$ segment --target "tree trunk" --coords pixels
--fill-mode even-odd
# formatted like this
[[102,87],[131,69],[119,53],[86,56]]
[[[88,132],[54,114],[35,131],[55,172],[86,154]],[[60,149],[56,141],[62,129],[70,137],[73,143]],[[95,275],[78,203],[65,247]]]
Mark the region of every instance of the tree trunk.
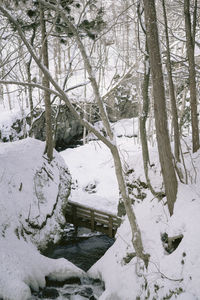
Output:
[[[100,110],[101,117],[105,125],[108,136],[107,138],[103,135],[92,125],[87,121],[81,117],[72,104],[64,91],[53,78],[47,69],[36,55],[33,49],[25,37],[22,31],[20,26],[14,18],[9,14],[7,10],[0,6],[0,10],[15,26],[22,40],[26,46],[36,63],[42,71],[45,76],[51,83],[60,95],[60,99],[64,100],[74,117],[81,122],[81,124],[87,128],[87,130],[93,132],[104,144],[108,146],[113,156],[115,166],[115,170],[118,182],[119,190],[121,192],[124,202],[128,218],[130,223],[132,234],[132,241],[137,257],[142,259],[147,268],[149,260],[149,255],[144,253],[144,251],[141,237],[141,233],[138,226],[136,221],[136,217],[132,208],[130,199],[127,190],[123,174],[123,171],[120,158],[118,149],[113,138],[113,134],[108,119],[102,100],[99,94],[98,87],[89,60],[87,56],[83,45],[76,29],[70,21],[66,17],[65,13],[62,13],[62,10],[59,10],[61,16],[66,23],[75,35],[76,41],[79,48],[81,52],[87,71],[91,81],[96,100],[99,106]],[[40,0],[40,4],[41,3],[57,11],[58,7]]]
[[[199,142],[199,134],[198,121],[197,106],[196,85],[196,78],[195,63],[194,52],[195,30],[195,25],[193,25],[193,33],[194,35],[192,36],[191,24],[190,7],[190,0],[184,0],[184,11],[185,19],[186,41],[187,53],[189,65],[189,81],[190,97],[191,109],[192,131],[193,152],[196,152],[199,148],[200,147]],[[194,15],[194,19],[195,21],[195,17]]]
[[[53,159],[53,135],[52,128],[51,111],[51,107],[50,94],[48,91],[44,91],[45,112],[46,126],[46,145],[45,152],[50,161]],[[49,69],[48,48],[48,44],[46,34],[46,28],[44,12],[44,11],[41,4],[40,7],[40,20],[42,39],[42,57],[44,66],[48,69]],[[43,76],[43,86],[49,88],[50,86],[49,79],[45,76]]]
[[172,114],[172,121],[174,133],[174,152],[176,160],[176,161],[180,162],[180,137],[179,130],[178,117],[177,110],[175,93],[173,80],[172,75],[171,61],[170,54],[169,38],[168,33],[168,26],[166,10],[165,5],[165,0],[162,0],[163,11],[165,27],[166,42],[167,54],[167,63],[166,61],[168,75],[169,87],[171,104]]
[[[148,116],[149,106],[149,98],[148,94],[149,82],[150,75],[149,62],[149,56],[147,55],[145,55],[144,62],[144,75],[142,89],[142,96],[143,102],[141,115],[139,118],[140,130],[140,134],[142,146],[143,162],[144,166],[144,170],[146,170],[147,171],[149,162],[150,162],[149,157],[149,153],[147,140],[146,127],[146,121]],[[149,172],[144,172],[146,173],[144,174],[148,173]],[[146,50],[147,52],[147,48],[146,46]]]
[[127,192],[127,190],[123,174],[123,171],[118,149],[116,146],[114,146],[110,149],[114,160],[115,170],[116,175],[120,192],[122,197],[126,212],[130,224],[132,235],[132,243],[136,253],[137,257],[138,257],[143,260],[144,264],[147,269],[148,266],[150,255],[144,252],[140,229],[139,229],[134,211],[133,211],[131,203],[131,200]]
[[[29,100],[30,110],[31,124],[32,126],[33,118],[33,104],[32,87],[30,86],[28,86],[28,92]],[[30,54],[30,57],[26,65],[27,69],[28,82],[31,83],[32,79],[31,78],[31,67],[32,57]],[[31,38],[30,44],[33,46],[33,44],[35,37],[35,28],[34,26],[33,31]]]
[[[31,124],[32,126],[33,118],[33,102],[32,91],[32,87],[30,86],[28,86],[28,94],[30,109]],[[28,61],[26,66],[27,68],[28,83],[31,83],[31,63],[32,57],[30,57],[29,61]]]
[[145,24],[146,22],[147,38],[148,46],[150,58],[150,64],[153,86],[154,106],[154,110],[156,130],[156,135],[157,139],[159,156],[167,200],[168,207],[170,215],[172,215],[177,193],[177,180],[173,164],[173,159],[171,151],[168,129],[166,108],[165,95],[164,84],[159,44],[156,13],[155,4],[154,0],[144,0]]
[[87,55],[83,44],[80,38],[76,29],[70,21],[64,15],[63,19],[67,24],[74,35],[78,46],[85,64],[85,67],[89,76],[95,97],[97,103],[99,108],[99,111],[103,124],[108,136],[108,138],[111,143],[107,144],[112,154],[115,166],[115,171],[118,183],[120,193],[121,193],[124,203],[128,219],[131,227],[132,235],[132,240],[133,246],[136,252],[137,257],[141,258],[143,260],[146,267],[147,268],[149,260],[149,254],[145,254],[142,242],[141,233],[137,224],[136,217],[134,213],[131,205],[131,201],[128,194],[123,174],[123,171],[120,158],[118,149],[114,139],[113,134],[108,118],[105,108],[104,104],[100,95],[97,83],[89,59]]

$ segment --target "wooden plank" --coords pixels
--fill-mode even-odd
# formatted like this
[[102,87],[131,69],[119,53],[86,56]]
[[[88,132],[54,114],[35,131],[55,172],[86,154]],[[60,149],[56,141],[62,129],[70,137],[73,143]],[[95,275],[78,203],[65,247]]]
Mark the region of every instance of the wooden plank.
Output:
[[105,212],[107,211],[102,211],[97,209],[93,209],[93,208],[86,205],[83,205],[79,203],[72,201],[74,202],[68,201],[68,204],[71,205],[75,205],[76,207],[80,207],[84,209],[93,210],[95,212],[109,216],[115,217],[117,216],[111,213]]
[[96,219],[95,217],[95,222],[98,223],[102,224],[103,225],[107,225],[108,227],[109,221],[110,220],[107,221],[99,219]]
[[95,211],[94,214],[96,219],[101,219],[107,221],[109,221],[109,216],[106,216],[102,214],[97,214]]
[[76,211],[77,209],[75,205],[73,205],[72,208],[72,216],[73,224],[76,225]]
[[76,211],[76,216],[79,217],[84,217],[88,219],[92,218],[91,217],[91,216],[90,212],[84,213],[85,212]]
[[110,215],[109,219],[109,223],[108,232],[109,237],[111,237],[112,239],[113,235],[113,225],[112,218]]
[[117,229],[121,223],[121,219],[119,218],[115,215],[102,211],[85,206],[75,203],[69,203],[68,201],[66,212],[66,217],[67,221],[72,223],[76,226],[82,226],[88,228],[89,228],[93,231],[99,231],[107,234],[111,237],[113,237],[116,232]]
[[91,210],[90,212],[91,216],[91,230],[94,231],[95,229],[95,220],[94,211]]
[[85,209],[78,207],[77,206],[77,211],[84,212],[82,213],[87,213],[91,210],[88,209]]

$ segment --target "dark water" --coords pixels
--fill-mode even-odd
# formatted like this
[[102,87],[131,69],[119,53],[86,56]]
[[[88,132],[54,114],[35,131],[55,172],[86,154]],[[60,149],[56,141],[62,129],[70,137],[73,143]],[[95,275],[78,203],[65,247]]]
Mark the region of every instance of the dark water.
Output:
[[[81,228],[77,233],[74,229],[72,225],[68,225],[66,229],[65,234],[61,242],[58,244],[50,246],[43,254],[51,258],[66,258],[80,268],[86,271],[98,260],[102,257],[109,247],[114,243],[114,239],[112,239],[105,235],[96,233],[92,233],[88,230]],[[87,299],[92,300],[97,300],[102,293],[104,289],[104,285],[101,281],[92,279],[87,277],[88,278],[72,278],[62,283],[55,282],[47,280],[47,287],[43,290],[38,293],[33,293],[33,300],[39,299],[78,300],[83,300]]]
[[95,236],[84,237],[80,237],[72,239],[65,239],[60,243],[56,245],[51,247],[46,251],[45,255],[51,258],[59,258],[63,257],[67,259],[85,271],[87,271],[97,260],[101,258],[109,247],[113,244],[114,240],[105,235],[93,235]]

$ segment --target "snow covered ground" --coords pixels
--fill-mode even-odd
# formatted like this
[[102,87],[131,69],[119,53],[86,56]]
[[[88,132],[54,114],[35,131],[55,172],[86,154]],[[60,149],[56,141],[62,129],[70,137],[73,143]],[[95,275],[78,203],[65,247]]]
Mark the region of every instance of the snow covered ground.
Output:
[[[126,261],[134,251],[131,241],[131,234],[130,227],[126,218],[116,234],[116,242],[106,253],[88,272],[90,276],[97,277],[105,281],[106,290],[99,299],[104,300],[113,300],[154,299],[200,299],[200,243],[199,239],[200,233],[199,219],[200,213],[200,151],[191,155],[189,138],[183,144],[183,151],[185,155],[185,163],[187,170],[188,185],[179,183],[178,194],[173,217],[169,216],[165,198],[159,202],[148,190],[144,190],[147,197],[143,200],[137,200],[133,207],[140,227],[145,250],[151,255],[148,271],[144,269],[142,264],[134,257]],[[119,196],[112,158],[107,148],[100,141],[92,141],[75,149],[67,149],[61,153],[67,164],[72,175],[74,186],[69,200],[83,203],[91,207],[103,209],[107,211],[116,212]],[[143,170],[141,147],[134,138],[123,137],[117,139],[121,155],[125,168],[134,170],[129,180],[136,180],[145,181]],[[152,167],[149,174],[154,187],[157,191],[162,189],[162,183],[156,147],[150,147],[150,156]],[[181,242],[175,251],[170,254],[165,250],[166,245],[162,242],[161,237],[165,232],[170,237],[183,235]],[[123,135],[122,130],[126,122],[126,132],[132,132],[132,120],[126,120],[121,127],[120,122],[116,124],[115,129],[117,135]]]
[[[145,250],[151,255],[148,270],[145,270],[142,263],[134,257],[134,250],[132,246],[130,227],[126,218],[116,234],[116,242],[106,253],[88,272],[89,276],[102,279],[105,283],[105,291],[98,299],[103,300],[168,299],[190,300],[200,299],[200,228],[199,224],[200,208],[200,151],[191,155],[190,142],[187,138],[183,145],[183,150],[187,172],[188,185],[179,183],[178,194],[173,217],[169,216],[165,198],[159,202],[147,189],[143,188],[144,199],[137,199],[133,205],[141,231]],[[55,159],[50,166],[43,155],[44,143],[31,139],[27,139],[22,141],[4,144],[0,144],[0,282],[0,298],[12,300],[24,300],[30,297],[30,287],[36,289],[45,285],[45,276],[51,276],[58,279],[70,277],[74,274],[81,276],[83,272],[65,260],[55,261],[41,256],[36,247],[44,245],[48,239],[58,239],[60,232],[60,224],[63,224],[61,209],[63,201],[58,202],[55,212],[41,231],[35,226],[34,231],[31,225],[43,225],[47,215],[51,214],[59,188],[59,182],[62,182],[60,192],[61,198],[66,197],[69,181],[64,180],[67,170],[64,166],[63,160],[55,151]],[[74,149],[68,149],[60,153],[67,165],[72,176],[72,190],[68,199],[111,212],[117,212],[117,206],[119,198],[118,190],[112,158],[107,148],[100,141],[91,141],[87,144]],[[145,182],[142,161],[141,147],[137,142],[137,138],[130,138],[129,132],[133,132],[133,120],[123,120],[115,125],[116,134],[121,136],[117,140],[125,171],[133,169],[127,180]],[[162,183],[156,147],[150,147],[150,156],[152,167],[149,174],[153,185],[157,191],[162,189]],[[164,233],[169,236],[184,235],[176,250],[170,254],[165,250],[166,245],[161,239]],[[125,130],[125,137],[121,129]],[[137,195],[137,190],[133,192]]]

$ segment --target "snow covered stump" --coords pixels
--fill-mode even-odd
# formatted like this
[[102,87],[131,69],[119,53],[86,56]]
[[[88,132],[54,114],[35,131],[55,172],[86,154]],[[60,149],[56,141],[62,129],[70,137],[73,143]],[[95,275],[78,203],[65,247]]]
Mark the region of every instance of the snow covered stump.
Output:
[[64,214],[71,185],[71,177],[63,160],[55,150],[54,154],[54,158],[50,164],[44,155],[43,157],[44,143],[33,139],[29,138],[18,142],[1,144],[0,151],[0,260],[1,269],[0,276],[0,298],[11,300],[27,300],[31,295],[31,289],[37,291],[45,286],[45,277],[55,280],[61,281],[73,277],[81,277],[86,273],[71,263],[64,259],[55,260],[45,257],[38,252],[37,248],[44,249],[50,241],[56,242],[61,236],[62,228],[65,224]]

